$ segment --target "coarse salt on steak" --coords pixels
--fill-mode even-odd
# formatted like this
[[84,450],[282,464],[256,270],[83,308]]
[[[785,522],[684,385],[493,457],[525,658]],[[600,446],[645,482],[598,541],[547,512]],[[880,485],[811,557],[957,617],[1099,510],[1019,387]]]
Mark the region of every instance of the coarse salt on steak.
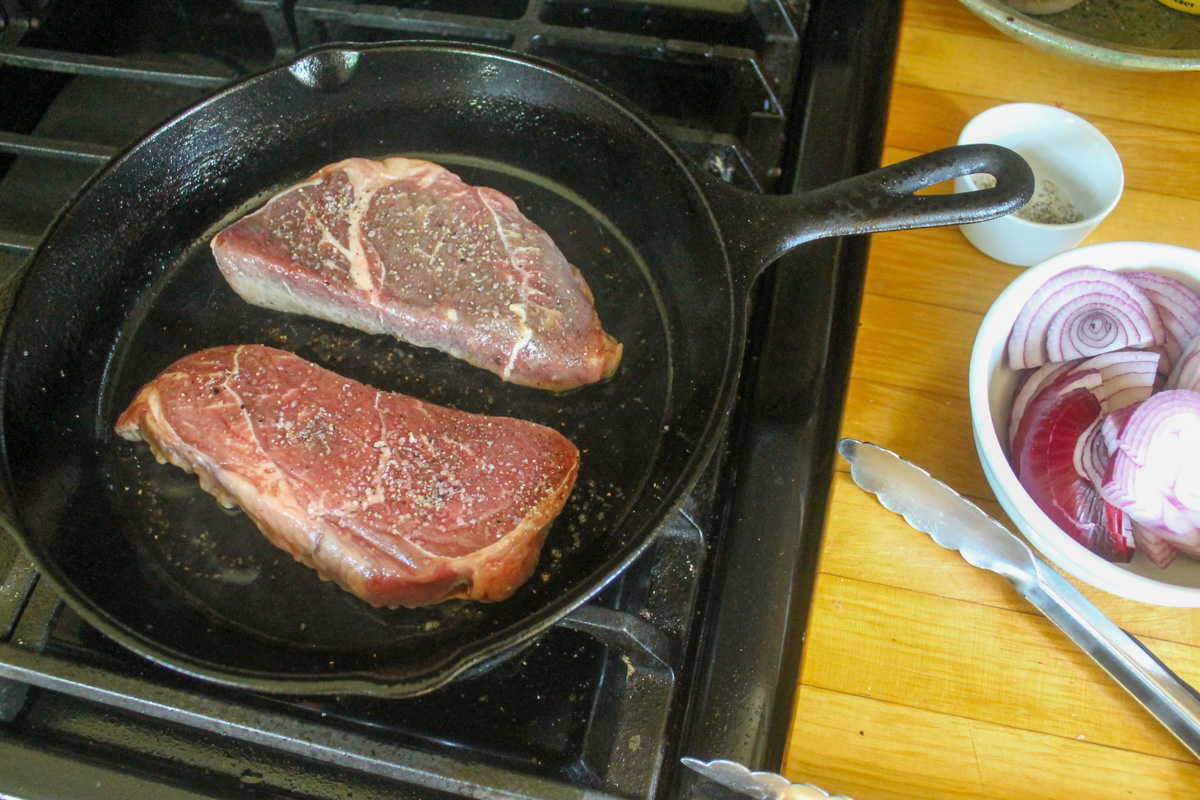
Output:
[[211,348],[179,360],[142,389],[115,425],[123,438],[146,441],[157,458],[198,474],[201,486],[227,507],[240,506],[272,543],[372,605],[417,607],[455,597],[494,602],[508,597],[531,576],[547,531],[573,488],[579,462],[578,449],[557,431],[531,422],[450,410],[399,394],[383,392],[341,376],[285,351],[255,345]]
[[390,158],[380,162],[353,157],[325,167],[305,181],[279,193],[261,209],[220,231],[211,244],[218,266],[233,289],[251,304],[335,321],[366,332],[390,334],[417,345],[439,349],[518,384],[554,390],[570,389],[606,378],[616,370],[623,348],[602,329],[589,287],[544,230],[526,218],[510,198],[491,188],[469,186],[443,167],[420,159]]

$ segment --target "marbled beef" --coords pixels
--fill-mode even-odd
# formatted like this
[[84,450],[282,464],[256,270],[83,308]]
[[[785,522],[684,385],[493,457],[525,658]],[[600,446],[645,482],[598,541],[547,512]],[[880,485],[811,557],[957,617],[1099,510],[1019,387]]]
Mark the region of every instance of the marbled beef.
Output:
[[455,597],[494,602],[508,597],[531,575],[548,529],[573,488],[579,461],[578,450],[558,432],[531,422],[459,412],[372,388],[338,375],[287,352],[261,346],[212,348],[181,359],[144,387],[116,423],[116,431],[126,439],[147,441],[157,458],[198,474],[201,486],[228,507],[241,506],[272,543],[372,605],[415,607]]
[[516,383],[553,390],[569,389],[608,377],[616,370],[623,348],[602,329],[588,285],[546,233],[522,214],[510,198],[493,189],[469,186],[448,170],[427,161],[393,157],[382,162],[353,158],[323,168],[307,180],[276,195],[262,209],[232,224],[213,239],[212,249],[222,273],[239,296],[256,305],[327,319],[372,333],[387,333],[418,345],[440,349]]

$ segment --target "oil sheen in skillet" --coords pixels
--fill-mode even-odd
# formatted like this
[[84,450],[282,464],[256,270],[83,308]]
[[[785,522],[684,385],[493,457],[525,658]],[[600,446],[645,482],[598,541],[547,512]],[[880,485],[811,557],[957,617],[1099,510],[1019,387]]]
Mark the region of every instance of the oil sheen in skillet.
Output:
[[[532,579],[509,600],[489,607],[457,600],[400,613],[371,608],[336,587],[315,580],[310,571],[267,543],[246,516],[224,510],[197,487],[196,479],[109,434],[102,454],[113,514],[140,562],[139,571],[161,588],[167,600],[250,636],[336,651],[404,646],[405,638],[469,640],[482,624],[498,628],[516,623],[593,570],[598,541],[611,550],[622,520],[644,488],[663,434],[672,373],[663,302],[639,255],[607,219],[582,198],[535,175],[485,160],[439,154],[437,158],[471,184],[491,185],[509,196],[556,241],[570,261],[583,266],[607,331],[627,346],[619,371],[611,380],[563,393],[542,392],[515,385],[444,354],[312,318],[249,306],[228,287],[214,263],[206,238],[196,242],[149,289],[113,347],[106,392],[96,426],[108,428],[144,383],[182,356],[210,347],[251,342],[288,350],[354,380],[452,408],[528,420],[557,429],[580,449],[581,465],[575,489],[551,531]],[[212,231],[218,230],[250,209],[233,209]],[[259,204],[281,188],[273,186],[257,199]],[[647,320],[658,320],[657,328],[646,329]]]

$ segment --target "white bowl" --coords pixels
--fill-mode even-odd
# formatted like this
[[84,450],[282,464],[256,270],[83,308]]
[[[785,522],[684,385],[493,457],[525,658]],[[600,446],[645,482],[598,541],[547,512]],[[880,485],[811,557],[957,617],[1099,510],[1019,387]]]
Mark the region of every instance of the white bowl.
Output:
[[[1081,243],[1115,207],[1123,191],[1124,179],[1122,164],[1114,147],[1096,127],[1077,115],[1054,106],[1032,103],[1011,103],[990,108],[973,118],[961,131],[958,144],[995,143],[1012,149],[1028,162],[1035,175],[1036,193],[1025,209],[988,221],[959,226],[965,237],[985,254],[1012,265],[1031,266]],[[1072,223],[1034,221],[1020,215],[1043,203],[1048,191],[1083,217]],[[964,176],[955,179],[955,192],[966,192],[978,189],[985,176]]]
[[1112,563],[1087,550],[1051,521],[1022,488],[1006,457],[1008,419],[1017,376],[1007,365],[1006,352],[1008,337],[1019,311],[1033,292],[1052,276],[1074,267],[1086,265],[1117,271],[1149,269],[1178,279],[1200,292],[1200,252],[1188,248],[1149,242],[1112,242],[1081,247],[1057,255],[1026,271],[1002,292],[984,318],[977,335],[970,360],[968,386],[974,436],[983,471],[1001,506],[1029,541],[1050,561],[1084,582],[1123,597],[1159,605],[1200,607],[1200,562],[1181,554],[1166,570],[1158,568],[1139,552],[1128,565]]

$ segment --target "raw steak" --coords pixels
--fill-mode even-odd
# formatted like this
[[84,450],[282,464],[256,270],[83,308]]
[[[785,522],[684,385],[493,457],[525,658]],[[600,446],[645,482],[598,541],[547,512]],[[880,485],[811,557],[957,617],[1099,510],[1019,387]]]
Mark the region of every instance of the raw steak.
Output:
[[420,606],[455,597],[494,602],[508,597],[531,575],[548,529],[573,488],[579,461],[578,449],[558,432],[531,422],[459,412],[372,388],[338,375],[287,352],[261,346],[211,348],[181,359],[143,388],[116,423],[116,431],[126,439],[147,441],[157,458],[198,474],[201,486],[228,507],[241,506],[272,543],[374,606]]
[[258,306],[319,317],[372,333],[387,333],[417,345],[440,349],[519,384],[554,390],[573,388],[609,377],[618,365],[623,347],[602,330],[588,285],[545,232],[522,215],[512,200],[494,189],[469,186],[448,170],[427,161],[393,158],[379,162],[354,157],[323,168],[307,180],[276,195],[265,207],[229,226],[212,240],[212,249],[222,273],[241,298]]

